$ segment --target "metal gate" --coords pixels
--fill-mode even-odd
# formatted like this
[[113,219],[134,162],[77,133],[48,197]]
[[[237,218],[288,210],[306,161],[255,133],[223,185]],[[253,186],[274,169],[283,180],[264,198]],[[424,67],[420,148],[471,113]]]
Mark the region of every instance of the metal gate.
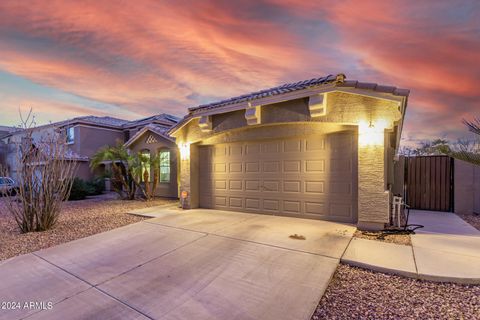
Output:
[[405,189],[406,202],[410,207],[414,209],[438,211],[453,211],[454,204],[453,203],[453,158],[446,156],[419,156],[415,157],[405,157]]

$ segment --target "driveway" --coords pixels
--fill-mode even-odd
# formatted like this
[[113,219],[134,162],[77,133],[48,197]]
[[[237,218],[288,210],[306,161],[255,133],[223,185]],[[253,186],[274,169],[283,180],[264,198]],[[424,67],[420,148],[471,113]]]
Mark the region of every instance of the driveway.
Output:
[[[321,221],[200,209],[186,211],[162,208],[154,212],[155,218],[44,250],[10,259],[0,263],[0,301],[12,303],[1,306],[11,310],[0,309],[0,319],[128,319],[309,319],[326,288],[355,229],[352,225]],[[289,237],[295,235],[304,236],[303,240]]]

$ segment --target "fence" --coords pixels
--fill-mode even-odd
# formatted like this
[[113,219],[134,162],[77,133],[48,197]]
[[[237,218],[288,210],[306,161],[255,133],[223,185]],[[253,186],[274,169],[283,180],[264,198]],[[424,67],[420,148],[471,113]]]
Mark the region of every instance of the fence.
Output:
[[405,182],[405,194],[406,202],[411,208],[415,209],[439,211],[454,211],[454,163],[453,159],[447,156],[418,156],[416,157],[406,157],[405,160],[404,176]]

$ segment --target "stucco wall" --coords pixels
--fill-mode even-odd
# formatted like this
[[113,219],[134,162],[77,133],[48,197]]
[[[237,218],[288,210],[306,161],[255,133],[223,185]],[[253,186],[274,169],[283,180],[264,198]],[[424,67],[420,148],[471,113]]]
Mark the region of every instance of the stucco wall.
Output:
[[82,156],[86,156],[90,157],[93,155],[101,148],[108,145],[115,145],[117,141],[124,142],[124,133],[121,131],[91,127],[83,126],[74,126],[74,143],[69,145],[69,148],[73,151]]
[[480,166],[456,159],[454,161],[454,200],[455,212],[459,213],[468,214],[475,212],[480,214]]
[[[134,152],[138,152],[144,150],[150,150],[151,155],[157,153],[163,149],[167,149],[171,151],[170,156],[170,182],[168,183],[163,182],[158,184],[155,194],[156,196],[178,198],[178,186],[177,175],[178,151],[175,143],[164,138],[150,131],[147,131],[139,137],[134,143],[129,146],[129,149]],[[158,143],[152,143],[148,144],[146,141],[150,135],[154,136]]]

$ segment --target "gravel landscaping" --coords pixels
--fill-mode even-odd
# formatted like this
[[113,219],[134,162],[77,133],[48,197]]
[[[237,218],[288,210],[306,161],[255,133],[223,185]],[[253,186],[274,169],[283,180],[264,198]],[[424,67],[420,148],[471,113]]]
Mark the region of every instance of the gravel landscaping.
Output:
[[144,220],[145,217],[130,215],[125,212],[133,209],[137,209],[167,204],[176,202],[177,201],[166,199],[155,199],[147,202],[138,200],[133,201],[117,200],[115,194],[108,194],[85,200],[65,202],[57,224],[54,229],[43,232],[34,232],[23,234],[20,233],[15,221],[5,207],[4,200],[0,197],[0,260],[4,260],[8,258],[42,249],[92,235]]
[[357,230],[354,235],[354,237],[371,240],[381,241],[384,242],[412,246],[410,234],[391,234],[380,231],[376,232],[370,231],[363,231]]
[[459,216],[465,221],[474,227],[478,230],[480,230],[480,214],[472,214],[474,213],[468,214],[461,214],[457,213],[458,217]]
[[479,319],[480,313],[480,286],[429,282],[375,272],[340,264],[331,282],[311,319],[315,320],[324,319]]

